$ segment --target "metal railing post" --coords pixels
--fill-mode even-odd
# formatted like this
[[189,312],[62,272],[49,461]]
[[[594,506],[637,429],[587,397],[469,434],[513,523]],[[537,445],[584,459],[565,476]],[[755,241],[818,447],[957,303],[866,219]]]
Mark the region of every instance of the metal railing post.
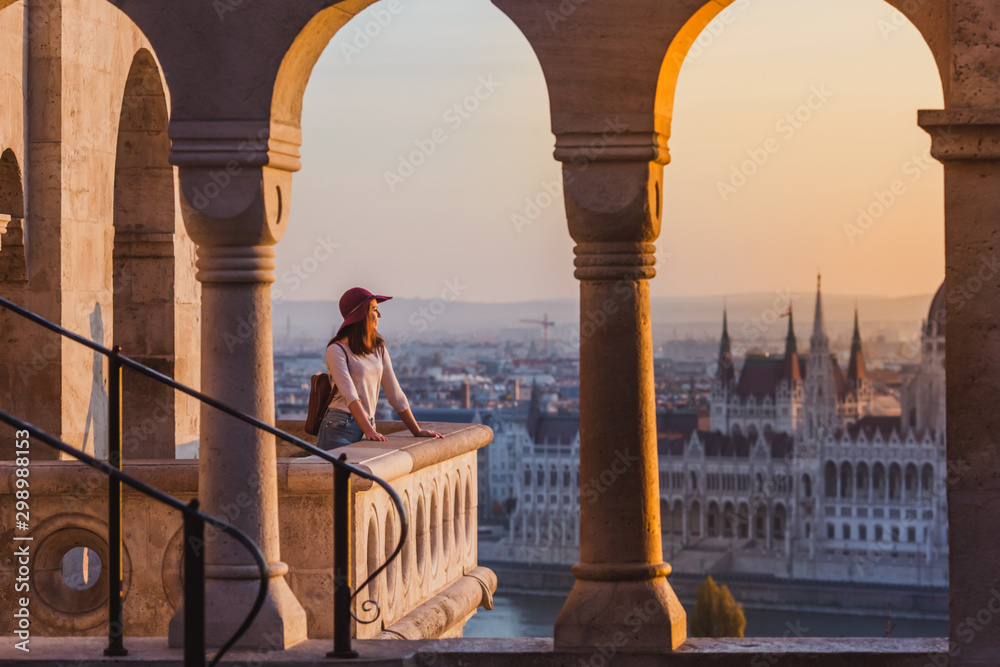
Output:
[[[124,656],[129,654],[123,644],[124,627],[123,622],[123,583],[122,486],[120,481],[109,477],[108,488],[109,561],[108,566],[109,588],[109,606],[108,645],[103,654],[109,656]],[[116,356],[109,356],[109,387],[108,428],[108,464],[119,471],[122,467],[122,365]],[[115,345],[112,351],[117,355],[120,351],[120,346]]]
[[[351,515],[350,471],[341,466],[334,466],[333,513],[334,517],[334,649],[327,654],[328,657],[343,658],[357,658],[359,653],[351,648],[351,589],[350,585]],[[340,461],[346,461],[346,454],[341,454]]]
[[[184,541],[183,545],[184,593],[183,607],[184,621],[184,667],[205,667],[205,560],[204,521],[193,513],[184,515]],[[198,500],[194,499],[188,504],[191,509],[197,511],[199,506]]]

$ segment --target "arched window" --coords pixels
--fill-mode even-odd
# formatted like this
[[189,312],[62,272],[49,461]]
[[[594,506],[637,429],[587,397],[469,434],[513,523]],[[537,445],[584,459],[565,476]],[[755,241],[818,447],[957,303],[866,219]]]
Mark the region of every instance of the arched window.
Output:
[[891,463],[889,470],[889,500],[900,500],[902,497],[902,470],[898,463]]
[[840,477],[840,497],[845,498],[850,498],[853,490],[853,477],[851,463],[845,462],[841,464]]
[[869,495],[869,476],[868,467],[865,462],[858,463],[856,474],[856,494],[858,499],[867,500]]
[[922,467],[921,474],[921,498],[931,498],[934,494],[934,470],[931,464],[927,463]]
[[828,497],[833,498],[837,496],[837,470],[836,466],[832,461],[828,461],[825,466],[824,485],[825,496]]
[[886,478],[885,469],[882,463],[878,462],[873,466],[872,477],[872,491],[873,495],[872,500],[877,502],[886,500]]
[[918,491],[918,470],[915,464],[911,463],[906,466],[904,479],[905,501],[913,501],[917,499]]

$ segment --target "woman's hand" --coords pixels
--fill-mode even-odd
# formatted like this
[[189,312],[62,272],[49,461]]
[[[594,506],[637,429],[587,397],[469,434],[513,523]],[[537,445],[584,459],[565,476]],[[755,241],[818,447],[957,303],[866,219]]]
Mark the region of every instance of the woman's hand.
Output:
[[436,431],[428,429],[419,429],[415,434],[414,432],[414,437],[428,437],[445,438],[442,434]]
[[379,433],[372,428],[370,433],[366,433],[366,439],[373,441],[386,441],[387,437],[384,435]]

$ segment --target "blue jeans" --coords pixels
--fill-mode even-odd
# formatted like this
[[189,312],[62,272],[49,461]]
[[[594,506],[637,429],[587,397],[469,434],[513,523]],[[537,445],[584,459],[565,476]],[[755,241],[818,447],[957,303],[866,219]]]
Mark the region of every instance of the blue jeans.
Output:
[[[329,407],[321,423],[317,438],[316,446],[327,451],[342,446],[355,443],[364,440],[364,433],[359,425],[350,413]],[[374,427],[374,419],[370,418],[370,422]]]

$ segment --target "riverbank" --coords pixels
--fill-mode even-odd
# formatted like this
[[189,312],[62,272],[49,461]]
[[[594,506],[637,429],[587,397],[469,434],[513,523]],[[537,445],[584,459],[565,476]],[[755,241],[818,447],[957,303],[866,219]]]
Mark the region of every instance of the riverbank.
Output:
[[[718,583],[727,585],[734,596],[746,609],[815,614],[835,613],[839,616],[886,617],[891,604],[893,618],[948,623],[948,591],[944,588],[924,588],[888,585],[881,586],[819,581],[792,581],[757,575],[722,574],[714,577]],[[565,596],[573,585],[573,578],[568,567],[479,561],[495,572],[498,578],[498,593],[524,594],[545,593]],[[671,574],[670,583],[678,597],[686,606],[693,605],[697,587],[704,579],[702,575]]]
[[[518,637],[552,637],[555,621],[566,597],[565,593],[537,591],[531,592],[512,592],[497,590],[492,611],[480,610],[466,624],[463,635],[469,637],[513,638]],[[851,614],[847,612],[825,613],[745,607],[746,626],[744,637],[884,637],[888,620],[886,614],[876,615]],[[897,617],[894,611],[892,618],[891,637],[896,638],[925,637],[946,637],[949,633],[947,620],[928,620]],[[686,607],[689,611],[693,608],[686,602]]]

